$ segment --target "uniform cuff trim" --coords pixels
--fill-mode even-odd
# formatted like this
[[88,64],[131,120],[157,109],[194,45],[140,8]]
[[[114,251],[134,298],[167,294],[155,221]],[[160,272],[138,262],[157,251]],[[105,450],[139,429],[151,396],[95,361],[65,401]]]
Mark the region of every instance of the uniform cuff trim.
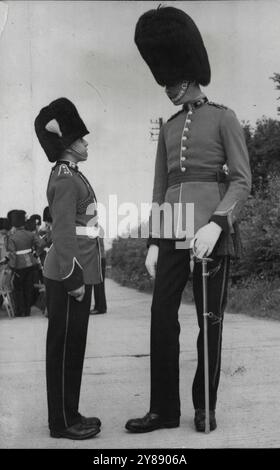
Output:
[[154,245],[159,246],[160,240],[161,239],[157,238],[149,237],[147,241],[147,248],[148,248],[152,245]]
[[213,222],[220,226],[222,230],[226,233],[227,233],[230,231],[230,227],[229,227],[227,215],[221,216],[223,215],[215,215],[215,214],[210,218],[209,222]]

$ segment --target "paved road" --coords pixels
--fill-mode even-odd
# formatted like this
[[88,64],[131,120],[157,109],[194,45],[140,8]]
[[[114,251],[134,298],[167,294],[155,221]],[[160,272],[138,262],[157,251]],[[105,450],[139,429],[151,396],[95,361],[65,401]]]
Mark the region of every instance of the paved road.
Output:
[[80,410],[83,414],[100,416],[103,422],[102,432],[97,438],[82,442],[49,438],[47,424],[45,385],[45,339],[47,320],[35,309],[31,318],[17,318],[10,320],[1,311],[0,322],[0,448],[85,448],[92,449],[125,448],[240,448],[279,447],[280,443],[280,322],[256,319],[243,315],[227,313],[225,318],[222,369],[217,412],[218,429],[208,435],[197,433],[194,429],[191,396],[191,386],[196,364],[195,344],[197,331],[194,306],[184,305],[180,309],[181,332],[181,389],[182,415],[180,428],[139,435],[129,434],[123,427],[128,418],[143,415],[148,409],[149,391],[149,315],[151,296],[118,285],[107,279],[107,292],[109,311],[106,315],[91,316],[90,320],[82,389]]

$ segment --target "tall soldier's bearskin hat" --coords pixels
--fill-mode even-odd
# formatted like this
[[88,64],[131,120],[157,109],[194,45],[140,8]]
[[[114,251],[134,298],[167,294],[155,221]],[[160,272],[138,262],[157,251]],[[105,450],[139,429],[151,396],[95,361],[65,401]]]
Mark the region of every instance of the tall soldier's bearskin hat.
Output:
[[[26,221],[26,212],[23,210],[12,210],[8,215],[9,221],[11,226],[16,228],[24,226]],[[10,213],[10,218],[9,216]]]
[[183,81],[193,81],[204,86],[210,83],[211,72],[207,53],[200,33],[194,21],[182,10],[172,7],[158,7],[158,9],[153,9],[148,11],[141,16],[136,24],[135,35],[134,39],[141,55],[148,65],[157,83],[162,86],[169,86],[174,85]]
[[62,154],[73,142],[89,133],[74,104],[66,98],[59,98],[52,102],[46,107],[42,108],[35,120],[35,129],[38,139],[50,162],[55,162],[60,158]]
[[52,218],[50,213],[49,206],[47,206],[44,208],[43,215],[43,221],[45,222],[52,223]]

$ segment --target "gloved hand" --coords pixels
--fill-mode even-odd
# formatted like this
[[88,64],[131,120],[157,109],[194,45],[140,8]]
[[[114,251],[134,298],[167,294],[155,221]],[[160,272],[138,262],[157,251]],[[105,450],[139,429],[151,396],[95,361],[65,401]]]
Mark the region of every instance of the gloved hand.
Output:
[[193,245],[194,249],[194,253],[197,258],[201,258],[209,256],[212,252],[216,244],[221,233],[222,229],[219,225],[214,222],[210,222],[204,226],[199,229],[196,233],[194,237],[194,243]]
[[145,263],[146,268],[150,275],[153,279],[155,278],[157,261],[158,257],[159,247],[156,245],[152,245],[154,244],[150,245],[147,255]]
[[69,291],[69,295],[73,296],[75,299],[76,300],[80,302],[83,300],[85,293],[85,285],[83,285],[75,290]]

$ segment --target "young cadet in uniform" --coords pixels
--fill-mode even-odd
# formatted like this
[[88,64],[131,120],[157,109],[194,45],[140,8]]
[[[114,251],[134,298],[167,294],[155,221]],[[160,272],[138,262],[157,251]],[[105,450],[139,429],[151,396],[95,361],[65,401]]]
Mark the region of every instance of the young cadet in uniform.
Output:
[[[164,86],[168,96],[175,105],[183,105],[179,112],[169,119],[160,130],[154,177],[153,202],[160,205],[164,202],[170,203],[172,208],[177,203],[187,203],[194,203],[194,241],[195,253],[198,258],[211,255],[213,261],[209,262],[210,276],[208,280],[208,307],[211,314],[209,322],[210,421],[211,431],[216,428],[215,411],[220,374],[223,316],[226,304],[229,263],[230,256],[236,255],[238,234],[236,219],[250,192],[251,177],[248,155],[242,129],[233,111],[223,106],[210,102],[200,88],[210,83],[210,68],[207,54],[200,33],[192,19],[183,11],[171,6],[145,12],[138,21],[135,33],[135,42],[143,58],[147,63],[159,85]],[[185,250],[176,239],[175,228],[168,239],[162,232],[163,227],[157,227],[152,223],[152,230],[148,244],[149,248],[146,260],[146,267],[155,281],[151,314],[151,391],[149,412],[143,417],[129,420],[125,427],[132,432],[145,432],[164,427],[172,428],[180,425],[179,370],[179,332],[178,312],[182,293],[190,274],[190,245],[191,237],[185,239]],[[193,276],[193,286],[199,330],[197,342],[198,362],[192,388],[192,395],[195,412],[195,426],[197,431],[205,431],[204,375],[203,352],[203,307],[201,263],[195,262]],[[179,210],[175,216],[174,226],[184,226]],[[223,168],[226,163],[228,170],[228,183]]]
[[25,229],[26,217],[25,211],[21,210],[13,210],[10,215],[10,223],[14,230],[7,238],[7,248],[9,255],[9,265],[15,274],[13,283],[14,285],[14,297],[16,309],[15,316],[19,316],[23,317],[30,316],[31,307],[33,302],[33,291],[34,293],[33,276],[34,268],[37,262],[33,252],[39,252],[42,247],[43,243],[38,235]]
[[92,221],[96,215],[95,210],[96,200],[94,192],[88,180],[78,169],[78,162],[86,161],[88,154],[87,148],[88,144],[84,137],[88,131],[73,103],[65,98],[59,98],[41,110],[35,121],[35,130],[40,143],[50,162],[56,162],[51,171],[47,189],[47,195],[52,224],[52,245],[49,250],[44,263],[44,272],[48,321],[46,364],[49,425],[51,437],[61,437],[78,440],[90,438],[99,433],[101,424],[99,418],[94,417],[88,418],[81,415],[78,410],[83,365],[91,300],[92,285],[101,281],[99,241]]

